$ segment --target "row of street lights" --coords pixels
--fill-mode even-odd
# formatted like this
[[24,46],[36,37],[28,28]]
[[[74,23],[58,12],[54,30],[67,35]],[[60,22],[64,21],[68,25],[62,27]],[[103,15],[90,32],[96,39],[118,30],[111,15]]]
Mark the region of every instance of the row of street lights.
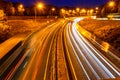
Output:
[[72,16],[73,15],[74,17],[74,15],[78,16],[83,15],[93,15],[93,13],[97,12],[99,8],[97,6],[97,9],[87,9],[83,8],[81,9],[79,8],[67,10],[62,8],[60,11],[62,16],[65,17],[65,15]]
[[[72,13],[70,12],[75,13],[77,13],[89,15],[93,15],[94,12],[97,14],[99,10],[99,7],[94,8],[96,9],[87,9],[89,10],[82,8],[84,9],[76,8],[76,10],[72,10],[66,11],[64,9],[61,9],[61,11],[64,15],[65,13],[65,12],[67,12]],[[108,2],[107,5],[111,8],[113,8],[116,4],[114,0],[112,0]],[[67,13],[65,14],[69,14]]]
[[[97,7],[94,9],[87,10],[85,9],[76,8],[76,10],[68,10],[68,11],[64,9],[61,9],[61,11],[63,14],[61,15],[64,15],[66,11],[68,14],[68,12],[71,13],[71,12],[75,13],[75,12],[79,13],[80,11],[81,14],[84,13],[82,14],[86,13],[93,14],[91,13],[96,12],[97,14],[99,7]],[[44,4],[42,3],[37,3],[37,5],[35,7],[35,21],[36,23],[37,10],[37,9],[42,10],[44,8]],[[21,3],[18,8],[18,9],[20,12],[24,12],[25,10],[23,5]],[[113,0],[108,2],[109,7],[111,7],[115,6],[115,2]],[[55,8],[50,9],[54,12],[55,10]],[[95,11],[94,12],[94,10],[95,10]]]
[[[42,10],[44,8],[44,4],[42,3],[37,3],[37,5],[36,5],[34,10],[35,12],[35,22],[36,22],[37,10],[37,9]],[[21,3],[18,7],[18,12],[20,12],[21,13],[25,11],[23,3],[22,5]]]

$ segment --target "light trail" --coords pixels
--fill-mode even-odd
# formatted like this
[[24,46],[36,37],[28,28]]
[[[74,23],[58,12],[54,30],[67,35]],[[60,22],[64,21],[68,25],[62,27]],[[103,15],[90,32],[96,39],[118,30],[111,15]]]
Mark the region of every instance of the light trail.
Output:
[[[80,33],[78,33],[87,44],[87,45],[89,45],[90,48],[95,51],[94,51],[109,67],[111,67],[111,69],[113,69],[120,76],[120,73],[111,65],[112,63],[108,59],[103,56],[100,55],[101,53],[97,49],[96,50],[94,46],[90,45],[90,43],[87,42],[81,35]],[[105,59],[104,59],[105,58]],[[111,64],[110,64],[111,63]]]
[[[88,76],[87,72],[84,67],[78,56],[76,52],[70,39],[70,36],[74,42],[75,46],[76,45],[78,44],[76,42],[75,44],[74,38],[73,38],[70,30],[70,26],[69,25],[67,30],[69,30],[69,33],[66,34],[69,34],[68,38],[71,46],[77,59],[79,62],[79,63],[81,66],[86,75],[88,79],[88,80],[92,80],[89,78],[89,74]],[[79,47],[77,46],[76,47],[79,49]]]
[[[75,80],[77,80],[77,78],[74,67],[73,66],[72,61],[69,54],[68,55],[68,59],[69,57],[70,64],[72,68],[73,74],[74,74]],[[67,30],[69,30],[67,28],[70,27],[71,23],[68,23],[67,26],[66,30],[66,34],[68,37],[68,41],[69,39],[70,44],[72,44],[70,40],[69,35]],[[74,52],[76,51],[74,49],[73,46],[71,46]],[[70,52],[68,50],[67,48],[67,52]]]
[[[92,61],[93,59],[94,63],[95,63],[101,66],[103,70],[104,69],[108,74],[111,74],[109,75],[113,78],[115,78],[110,72],[98,59],[93,53],[85,44],[82,40],[79,39],[79,36],[78,39],[77,37],[78,41],[82,42],[78,44],[81,44],[87,52],[88,53],[94,58],[89,59]],[[76,34],[73,34],[77,36],[77,32]],[[95,62],[94,60],[95,58]],[[98,67],[98,66],[97,65],[97,67]],[[99,66],[99,68],[100,68],[100,67]],[[105,73],[104,74],[105,76]],[[107,75],[106,76],[107,78]]]
[[[29,38],[24,41],[25,44],[22,45],[22,47],[25,51],[24,50],[24,55],[20,58],[15,68],[17,70],[12,71],[12,74],[7,74],[9,75],[5,78],[13,79],[24,80],[30,79],[33,80],[39,80],[54,79],[54,80],[58,79],[62,79],[69,80],[69,79],[78,80],[84,79],[85,80],[95,80],[104,79],[115,78],[120,76],[120,70],[101,53],[99,49],[91,43],[85,38],[82,35],[79,30],[78,22],[84,19],[84,17],[82,18],[74,18],[63,20],[63,19],[56,22],[32,34]],[[13,60],[10,55],[9,59],[13,61]],[[21,50],[22,52],[22,49],[18,50],[20,51]],[[101,46],[100,43],[99,46]],[[27,59],[27,60],[24,59],[28,58]],[[9,62],[10,61],[6,62],[9,63]],[[6,63],[5,66],[7,65]],[[17,75],[14,74],[16,73]],[[18,67],[18,71],[17,69]]]
[[[80,19],[81,18],[74,20],[74,22],[72,28],[73,36],[76,38],[77,42],[76,47],[79,43],[79,45],[82,45],[83,49],[87,51],[88,53],[87,54],[92,56],[94,58],[92,59],[93,58],[89,59],[92,61],[93,60],[99,65],[100,65],[99,69],[101,66],[101,70],[104,71],[100,73],[103,74],[104,72],[104,76],[106,73],[107,75],[103,77],[108,78],[115,78],[115,77],[107,67],[105,67],[105,65],[100,61],[98,57],[95,56],[96,53],[109,67],[115,71],[115,74],[116,72],[119,77],[120,75],[120,74],[116,69],[112,67],[113,66],[109,64],[100,54],[101,53],[97,51],[99,50],[94,49],[93,46],[89,45],[91,44],[87,42],[89,41],[86,41],[80,33],[78,33],[78,31],[76,29],[76,25],[79,20],[82,20],[82,18]],[[96,75],[97,72],[93,73]],[[79,47],[77,47],[78,49],[79,51]],[[93,49],[94,52],[92,52]],[[87,63],[89,66],[88,62]]]
[[[78,32],[75,26],[73,27],[75,31],[76,33],[77,31],[77,33],[88,46],[93,50],[94,50],[94,51],[106,64],[118,74],[119,77],[120,75],[120,73],[111,65],[109,60],[103,56],[99,55],[102,53],[99,51],[91,44]],[[90,49],[89,51],[91,51]],[[88,47],[88,49],[89,49],[89,48]],[[95,55],[94,56],[95,58]],[[104,58],[105,58],[105,59],[104,60]],[[97,60],[98,60],[98,59],[97,58]],[[112,75],[111,74],[111,76],[112,76]]]

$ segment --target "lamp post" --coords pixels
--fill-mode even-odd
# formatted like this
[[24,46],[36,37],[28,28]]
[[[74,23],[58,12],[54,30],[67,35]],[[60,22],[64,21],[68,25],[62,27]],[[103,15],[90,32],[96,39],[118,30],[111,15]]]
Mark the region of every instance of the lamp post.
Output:
[[110,13],[112,13],[113,9],[114,11],[115,1],[110,1],[109,0],[108,5],[110,8]]
[[55,11],[55,8],[52,8],[52,11]]
[[60,14],[64,19],[65,15],[65,9],[62,8],[60,11]]
[[99,9],[99,7],[96,7],[95,9],[96,11],[96,15]]
[[25,10],[24,7],[23,3],[22,5],[21,3],[18,7],[19,16],[20,15],[22,15]]
[[43,3],[38,3],[35,7],[35,22],[36,22],[37,10],[37,9],[41,9],[39,10],[43,9]]
[[79,17],[79,14],[80,8],[76,8],[77,17],[78,15]]
[[109,4],[109,7],[114,7],[115,6],[115,2],[113,1],[111,1],[107,4]]
[[18,6],[21,8],[23,8],[23,5],[21,4]]
[[80,10],[80,8],[76,8],[76,11],[79,12]]
[[91,15],[93,15],[94,9],[91,9],[90,12]]
[[55,8],[52,8],[52,16],[54,16],[54,14]]
[[86,15],[87,10],[83,8],[83,10],[82,8],[80,12],[81,14],[82,15]]

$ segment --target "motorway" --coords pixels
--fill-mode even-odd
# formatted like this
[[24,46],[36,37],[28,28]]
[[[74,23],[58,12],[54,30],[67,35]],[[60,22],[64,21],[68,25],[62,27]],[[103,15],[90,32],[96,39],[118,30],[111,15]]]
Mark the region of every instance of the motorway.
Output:
[[[101,50],[98,49],[93,45],[85,38],[84,38],[78,30],[80,26],[77,26],[77,22],[78,22],[84,18],[73,18],[71,19],[60,19],[51,24],[50,24],[43,28],[37,31],[30,35],[16,51],[10,55],[10,57],[5,60],[1,63],[0,64],[0,79],[4,79],[9,80],[9,79],[14,80],[98,80],[102,79],[119,78],[120,76],[120,68],[119,68],[112,62],[103,55],[102,56]],[[118,58],[120,62],[120,59]]]

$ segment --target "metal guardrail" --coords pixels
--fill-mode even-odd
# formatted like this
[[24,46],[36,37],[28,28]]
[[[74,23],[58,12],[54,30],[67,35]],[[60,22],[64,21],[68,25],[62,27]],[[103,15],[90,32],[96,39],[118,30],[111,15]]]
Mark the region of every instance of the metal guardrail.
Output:
[[[15,51],[18,49],[19,49],[20,45],[21,47],[22,41],[21,41],[13,47],[0,61],[0,79],[5,79],[5,78],[14,66],[16,65],[20,58],[19,55],[22,55],[20,53],[16,55]],[[12,61],[11,58],[9,61],[9,57],[12,57]],[[6,67],[6,65],[7,65],[7,66]]]
[[22,41],[21,41],[13,47],[8,53],[4,56],[3,57],[0,61],[0,66],[3,62],[4,63],[5,60],[17,49],[22,43]]

